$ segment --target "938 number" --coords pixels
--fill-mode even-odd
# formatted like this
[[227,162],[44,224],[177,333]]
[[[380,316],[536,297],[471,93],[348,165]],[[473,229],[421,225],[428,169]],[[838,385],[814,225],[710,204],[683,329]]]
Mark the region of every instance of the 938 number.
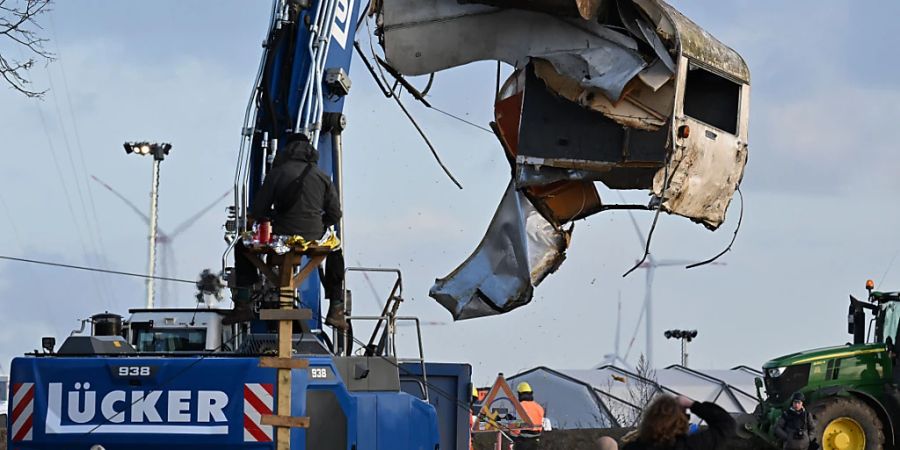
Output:
[[134,377],[138,376],[142,377],[146,377],[151,375],[151,368],[148,366],[122,366],[118,368],[118,375],[122,377]]

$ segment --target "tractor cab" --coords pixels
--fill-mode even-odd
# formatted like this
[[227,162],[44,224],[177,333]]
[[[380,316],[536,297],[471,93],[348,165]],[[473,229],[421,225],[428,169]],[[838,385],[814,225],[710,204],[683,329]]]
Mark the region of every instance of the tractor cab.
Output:
[[875,305],[875,316],[873,319],[875,327],[874,341],[885,344],[892,348],[898,343],[898,324],[900,324],[900,292],[872,292],[870,296],[870,302]]

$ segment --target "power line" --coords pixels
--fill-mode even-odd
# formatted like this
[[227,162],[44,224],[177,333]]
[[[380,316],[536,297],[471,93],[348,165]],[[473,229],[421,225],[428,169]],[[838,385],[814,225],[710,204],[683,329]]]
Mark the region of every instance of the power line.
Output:
[[[56,53],[65,86],[65,94],[68,101],[70,120],[70,127],[67,128],[59,99],[53,81],[53,77],[49,66],[45,67],[55,110],[68,160],[69,167],[71,171],[89,240],[94,252],[89,262],[93,264],[101,264],[105,261],[99,256],[107,254],[100,229],[97,220],[97,213],[90,187],[87,182],[87,171],[77,125],[74,118],[67,80],[59,45],[56,43]],[[75,146],[81,162],[81,175],[75,163],[69,133],[70,129],[74,134]],[[99,287],[104,291],[107,304],[111,306],[111,291],[106,279],[100,279]],[[55,32],[55,24],[51,14],[49,18],[51,32],[54,42],[58,41]],[[83,192],[82,183],[88,191],[87,195],[89,202],[85,202],[85,196]],[[91,207],[92,214],[88,214],[88,203]]]
[[134,277],[146,279],[151,278],[157,280],[184,283],[196,284],[196,281],[174,278],[166,277],[150,276],[143,274],[106,269],[52,262],[29,259],[0,255],[0,260],[4,260],[42,265],[64,268],[117,275]]
[[[57,178],[63,191],[63,197],[65,200],[75,228],[77,232],[78,240],[86,257],[91,254],[85,241],[82,226],[75,213],[70,196],[68,187],[63,175],[62,171],[51,136],[50,129],[42,108],[39,102],[33,103],[37,110],[40,121],[44,131],[44,135],[47,140],[47,145],[57,174]],[[105,297],[101,291],[99,283],[97,279],[92,277],[93,286],[99,298],[105,298],[108,303],[109,299]],[[21,57],[21,48],[19,51]]]
[[434,106],[429,106],[429,108],[461,122],[486,132],[492,135],[496,134],[491,130],[468,120],[458,116],[445,111]]
[[[90,216],[92,220],[94,227],[98,244],[102,255],[107,255],[103,234],[98,222],[100,215],[98,214],[92,191],[90,184],[87,180],[88,171],[78,125],[71,98],[67,75],[64,64],[64,60],[59,45],[55,43],[57,60],[59,65],[62,76],[65,97],[73,133],[82,171],[82,176],[80,179],[84,182],[92,214]],[[57,43],[58,41],[53,13],[48,15],[50,26],[50,30],[53,38],[52,42]],[[54,94],[54,102],[57,98]],[[108,289],[110,286],[103,286]]]
[[[41,123],[45,131],[45,136],[47,140],[47,145],[50,152],[59,182],[63,190],[63,197],[65,200],[75,228],[77,232],[79,242],[86,257],[94,252],[90,251],[84,237],[84,232],[81,222],[75,212],[69,190],[62,171],[50,133],[48,124],[42,108],[37,102],[35,104]],[[92,279],[96,291],[99,296],[103,297],[97,279]]]
[[[60,108],[55,86],[52,80],[53,76],[50,71],[49,67],[46,68],[48,81],[50,88],[50,96],[52,97],[56,115],[58,120],[64,148],[66,153],[68,165],[72,175],[72,182],[75,184],[77,197],[80,204],[80,209],[87,234],[89,244],[93,253],[90,257],[88,262],[96,264],[101,262],[98,255],[106,253],[99,243],[99,228],[96,223],[96,216],[87,215],[87,203],[83,192],[81,180],[84,178],[78,173],[69,139],[69,133]],[[109,289],[107,284],[101,278],[98,289],[104,293],[103,297],[106,301],[107,305],[111,306]]]

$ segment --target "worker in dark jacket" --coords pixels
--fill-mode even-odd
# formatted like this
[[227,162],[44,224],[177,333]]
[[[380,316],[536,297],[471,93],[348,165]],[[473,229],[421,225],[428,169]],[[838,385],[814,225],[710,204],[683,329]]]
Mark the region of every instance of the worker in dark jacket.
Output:
[[[311,242],[322,238],[327,228],[337,224],[342,215],[338,193],[329,176],[318,167],[318,152],[302,134],[288,135],[286,146],[278,151],[272,166],[261,187],[255,194],[249,212],[252,221],[269,220],[272,224],[272,232],[277,235],[298,235]],[[348,326],[344,316],[343,291],[343,279],[344,267],[342,255],[338,250],[326,258],[325,295],[331,301],[325,323],[344,330]],[[231,315],[225,320],[226,324],[250,320],[252,316],[250,287],[258,281],[256,270],[243,254],[243,249],[239,247],[235,257],[236,282],[235,307]]]
[[[644,410],[637,432],[628,438],[622,450],[706,450],[725,449],[728,441],[735,432],[736,424],[732,416],[716,404],[707,402],[697,402],[682,396],[676,397],[662,393],[656,397]],[[688,435],[689,425],[688,409],[709,425],[707,429]]]
[[802,393],[798,392],[792,395],[790,408],[784,411],[776,424],[775,431],[775,435],[783,441],[783,449],[788,450],[806,450],[811,448],[811,443],[815,441],[815,436],[816,424],[813,415],[806,410],[804,405],[805,397]]
[[250,215],[257,221],[267,219],[273,223],[273,233],[277,235],[299,235],[310,241],[320,239],[328,227],[336,225],[341,216],[341,209],[336,188],[332,184],[331,178],[318,167],[318,151],[301,135],[292,135],[286,146],[277,153],[272,169],[267,175],[262,186],[254,197],[250,209]]

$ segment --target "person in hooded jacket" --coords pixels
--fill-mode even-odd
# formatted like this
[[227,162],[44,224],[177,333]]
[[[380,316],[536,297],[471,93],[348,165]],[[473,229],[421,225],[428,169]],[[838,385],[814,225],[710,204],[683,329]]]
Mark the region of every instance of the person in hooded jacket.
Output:
[[791,407],[784,411],[775,426],[775,435],[783,441],[783,449],[788,450],[805,450],[816,447],[814,435],[815,435],[816,423],[813,415],[806,410],[804,405],[805,397],[800,391],[792,395],[791,402]]
[[[622,450],[704,450],[725,449],[736,428],[736,422],[729,413],[714,403],[706,402],[696,402],[686,397],[660,394],[644,410],[637,432],[623,438]],[[708,428],[689,435],[689,418],[688,409],[707,424]]]
[[[323,237],[327,228],[337,224],[342,214],[338,193],[329,176],[317,166],[319,153],[302,134],[292,134],[287,137],[285,146],[278,151],[261,187],[255,194],[249,209],[250,220],[256,221],[269,220],[272,224],[272,233],[278,235],[298,235],[309,241],[317,240]],[[245,255],[240,243],[235,254],[236,288],[234,297],[235,309],[223,321],[227,324],[252,320],[252,302],[249,289],[260,279],[256,269]],[[326,271],[323,280],[325,295],[330,301],[326,324],[343,330],[348,327],[344,312],[343,287],[344,264],[341,252],[336,250],[326,258]]]

